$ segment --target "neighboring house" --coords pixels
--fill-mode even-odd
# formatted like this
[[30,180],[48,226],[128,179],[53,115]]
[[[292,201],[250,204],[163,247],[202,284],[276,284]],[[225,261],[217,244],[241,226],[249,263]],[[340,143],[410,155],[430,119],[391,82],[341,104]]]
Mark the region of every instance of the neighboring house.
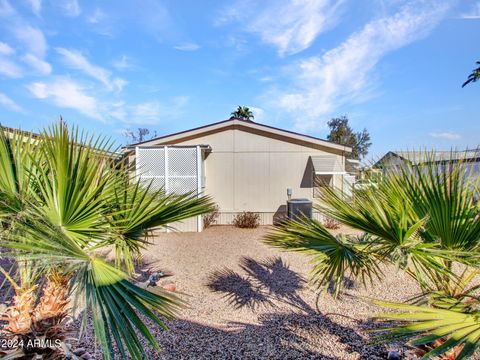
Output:
[[[399,167],[403,164],[409,163],[414,166],[432,162],[440,164],[445,164],[462,161],[465,165],[465,176],[471,176],[475,181],[480,175],[480,147],[474,150],[452,151],[435,151],[431,152],[419,151],[411,151],[389,152],[376,162],[373,167],[379,169],[382,173],[393,167]],[[478,192],[475,196],[479,196]]]
[[[313,200],[319,186],[334,186],[349,193],[354,174],[350,174],[346,171],[356,172],[358,163],[347,161],[351,148],[314,137],[280,129],[236,118],[126,146],[124,151],[131,161],[135,163],[136,172],[144,181],[152,181],[153,186],[157,188],[164,187],[167,192],[181,193],[193,191],[210,195],[220,208],[218,224],[230,224],[236,215],[245,211],[251,211],[260,214],[260,224],[271,224],[286,215],[287,188],[293,188],[292,198],[305,198]],[[175,227],[185,231],[202,231],[202,219],[197,218]]]
[[11,138],[15,132],[20,134],[26,138],[37,138],[40,136],[39,134],[34,132],[30,132],[23,130],[15,128],[8,127],[0,125],[0,129],[3,130],[6,135],[7,138]]
[[375,168],[381,169],[384,171],[389,168],[400,166],[403,164],[409,163],[415,166],[421,164],[428,162],[442,163],[463,161],[468,163],[469,167],[473,167],[473,172],[480,175],[480,147],[474,150],[452,151],[391,151],[386,154],[372,166]]

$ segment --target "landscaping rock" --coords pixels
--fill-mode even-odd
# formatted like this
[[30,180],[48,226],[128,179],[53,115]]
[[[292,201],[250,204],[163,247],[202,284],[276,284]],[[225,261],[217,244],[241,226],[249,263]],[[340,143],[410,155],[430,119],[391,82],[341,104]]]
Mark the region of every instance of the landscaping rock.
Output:
[[78,348],[74,350],[73,353],[77,356],[81,356],[86,353],[86,350],[83,348]]
[[170,283],[162,285],[162,288],[168,291],[172,292],[176,292],[176,284],[174,283]]
[[151,274],[148,280],[149,284],[147,285],[152,286],[156,286],[159,279],[163,277],[165,277],[164,276],[163,272],[155,272]]
[[387,360],[402,360],[402,357],[398,351],[389,351],[388,355],[387,356]]
[[[382,267],[385,281],[377,281],[365,289],[360,282],[354,288],[347,288],[339,299],[334,299],[326,290],[320,294],[308,281],[312,270],[311,257],[304,254],[282,251],[265,245],[262,240],[269,228],[239,229],[228,226],[216,226],[199,233],[166,233],[158,235],[143,254],[146,262],[175,272],[174,281],[160,278],[155,284],[160,288],[170,284],[181,290],[178,295],[188,305],[178,311],[179,319],[165,322],[171,331],[164,331],[147,319],[146,324],[160,345],[161,352],[157,353],[142,339],[150,358],[158,360],[195,359],[297,359],[386,360],[389,348],[394,348],[400,355],[405,351],[400,345],[373,345],[372,332],[366,331],[377,326],[368,319],[386,311],[365,298],[396,302],[401,302],[412,297],[420,291],[415,282],[394,267]],[[91,321],[87,321],[88,330],[81,345],[96,359],[101,359],[102,351],[95,343]],[[349,231],[343,227],[333,233]]]

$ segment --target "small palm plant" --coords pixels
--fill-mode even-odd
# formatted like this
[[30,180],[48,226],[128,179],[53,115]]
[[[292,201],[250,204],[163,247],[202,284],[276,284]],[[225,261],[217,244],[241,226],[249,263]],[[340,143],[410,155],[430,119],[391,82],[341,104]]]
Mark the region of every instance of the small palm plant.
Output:
[[377,187],[358,191],[354,195],[354,200],[346,199],[339,190],[326,188],[320,196],[318,210],[327,216],[353,229],[361,230],[365,235],[357,236],[331,235],[319,221],[305,218],[300,221],[288,221],[268,234],[265,239],[268,244],[289,250],[304,252],[314,256],[313,280],[320,286],[327,286],[333,283],[334,294],[338,295],[344,285],[345,276],[359,280],[365,285],[383,278],[380,264],[393,264],[413,278],[420,285],[421,293],[409,303],[397,304],[378,302],[378,304],[405,311],[393,314],[386,314],[383,318],[397,321],[397,326],[389,328],[387,338],[411,338],[412,345],[424,348],[424,359],[442,355],[449,358],[467,358],[480,346],[480,299],[478,295],[479,285],[475,285],[480,269],[480,207],[478,201],[478,177],[475,178],[469,163],[448,158],[438,162],[431,154],[424,154],[427,160],[418,166],[411,162],[385,172]]
[[[164,319],[173,318],[181,302],[172,295],[159,290],[151,291],[136,286],[132,279],[135,261],[140,258],[140,251],[148,245],[148,236],[152,230],[164,227],[169,223],[209,212],[213,207],[209,198],[190,194],[178,196],[151,190],[149,186],[141,186],[139,179],[131,178],[128,166],[111,152],[111,143],[105,139],[89,136],[60,122],[37,136],[0,131],[0,245],[4,250],[2,257],[16,260],[13,269],[0,269],[13,287],[13,300],[1,318],[6,322],[1,335],[15,340],[16,347],[8,350],[0,349],[0,354],[10,359],[16,358],[31,359],[41,357],[47,359],[63,359],[68,351],[65,341],[69,335],[65,324],[66,318],[75,312],[82,315],[84,327],[90,316],[104,360],[114,358],[114,348],[121,358],[144,359],[148,357],[139,337],[143,337],[155,349],[160,349],[142,317],[165,329]],[[113,261],[109,261],[108,252],[112,253]]]
[[242,119],[248,121],[253,121],[254,117],[254,115],[252,111],[246,106],[238,106],[236,110],[230,114],[232,118],[237,118]]

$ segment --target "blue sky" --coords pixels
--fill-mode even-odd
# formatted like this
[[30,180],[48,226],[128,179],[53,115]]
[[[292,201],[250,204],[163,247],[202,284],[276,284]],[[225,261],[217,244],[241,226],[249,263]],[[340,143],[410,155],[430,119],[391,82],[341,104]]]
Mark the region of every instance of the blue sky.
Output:
[[246,105],[253,109],[258,122],[322,137],[327,135],[326,122],[333,116],[347,115],[355,129],[367,128],[372,136],[371,156],[378,156],[389,150],[435,146],[439,149],[474,147],[480,143],[480,83],[461,88],[462,83],[480,59],[480,1],[426,0],[318,0],[160,1],[0,0],[0,121],[4,125],[35,131],[62,116],[65,120],[97,133],[111,135],[120,143],[125,141],[122,131],[146,126],[161,135],[226,119],[237,105]]

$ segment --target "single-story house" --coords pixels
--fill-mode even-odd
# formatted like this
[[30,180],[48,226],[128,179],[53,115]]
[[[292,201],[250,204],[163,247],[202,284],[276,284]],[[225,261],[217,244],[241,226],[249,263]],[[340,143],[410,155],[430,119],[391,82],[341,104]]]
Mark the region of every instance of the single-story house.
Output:
[[385,172],[388,168],[397,167],[408,163],[414,166],[428,162],[443,163],[449,162],[464,161],[471,167],[474,173],[480,174],[480,148],[470,150],[435,151],[430,152],[428,151],[390,151],[378,160],[373,166],[373,168],[381,169]]
[[[348,160],[351,151],[349,147],[306,135],[236,118],[231,119],[133,144],[124,148],[124,152],[135,165],[137,175],[143,180],[151,182],[154,187],[164,187],[167,192],[183,193],[193,191],[211,196],[219,207],[219,217],[216,224],[230,224],[235,216],[245,211],[250,211],[260,214],[260,224],[271,224],[286,215],[287,188],[292,188],[292,198],[305,198],[313,200],[319,186],[334,186],[349,194],[358,162]],[[176,227],[184,231],[202,231],[202,222],[199,217]],[[317,218],[321,215],[313,213]]]
[[[461,161],[464,165],[465,177],[470,176],[474,182],[480,177],[480,147],[474,150],[452,151],[435,151],[431,152],[419,151],[409,151],[389,152],[373,165],[374,168],[383,173],[393,168],[399,168],[404,164],[408,164],[414,167],[429,163],[439,164],[441,169],[445,169],[448,168],[448,164]],[[480,194],[477,187],[475,196],[477,200],[480,198]]]

